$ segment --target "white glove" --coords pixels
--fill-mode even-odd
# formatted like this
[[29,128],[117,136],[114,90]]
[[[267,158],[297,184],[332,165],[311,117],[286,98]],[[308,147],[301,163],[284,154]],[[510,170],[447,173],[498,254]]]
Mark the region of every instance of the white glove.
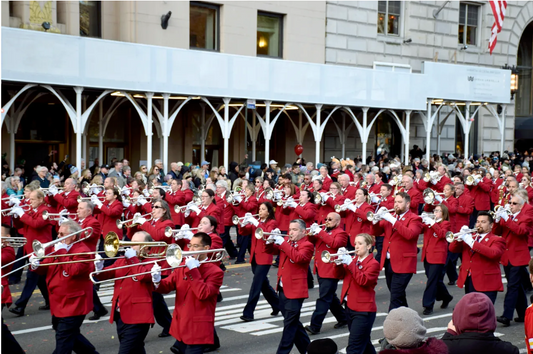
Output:
[[18,217],[22,217],[22,216],[24,213],[23,209],[21,207],[17,206],[15,207],[13,207],[13,208],[9,213],[8,215],[12,215]]
[[256,228],[259,224],[259,221],[253,217],[250,217],[249,222],[255,226]]
[[442,204],[443,198],[441,195],[435,194],[435,198],[440,204],[441,202]]
[[277,245],[281,245],[285,240],[286,239],[282,236],[272,236],[271,234],[271,237],[274,237],[274,243]]
[[132,224],[137,224],[141,225],[145,223],[147,221],[146,218],[144,218],[139,215],[137,216],[138,215],[134,216],[134,219]]
[[14,206],[13,205],[19,206],[21,201],[20,198],[11,197],[8,202],[10,206]]
[[297,207],[297,203],[293,201],[290,202],[285,205],[288,207],[295,208]]
[[337,251],[337,253],[341,255],[345,255],[348,254],[348,250],[344,247],[340,247]]
[[321,193],[322,199],[325,203],[330,197],[330,195],[325,193]]
[[189,257],[186,257],[185,264],[189,270],[191,270],[195,268],[198,268],[200,265],[199,261],[195,258],[191,256],[187,256]]
[[270,232],[273,234],[281,234],[281,232],[279,228],[275,228],[277,229],[274,229]]
[[191,240],[194,235],[194,233],[192,231],[186,230],[182,232],[180,230],[181,237],[186,239]]
[[137,251],[135,249],[131,248],[127,248],[124,255],[126,257],[124,258],[130,259],[137,256]]
[[144,197],[143,195],[142,195],[138,197],[137,202],[138,205],[143,206],[147,203],[147,201]]
[[149,197],[150,195],[149,191],[146,189],[143,190],[143,194],[145,197]]
[[233,199],[235,199],[233,200],[239,203],[242,201],[242,195],[238,194],[239,195],[234,195]]
[[58,188],[54,185],[51,185],[48,190],[49,193],[54,196],[59,193],[59,192]]
[[93,187],[91,187],[89,191],[90,196],[91,195],[95,195],[99,193],[99,188]]
[[121,191],[121,194],[126,195],[124,196],[129,196],[131,191],[129,187],[128,189],[125,185]]
[[151,270],[152,282],[155,283],[159,283],[161,280],[161,268],[158,264],[154,264],[154,265]]
[[431,183],[434,185],[438,184],[437,183],[437,180],[433,179],[431,179]]
[[101,271],[104,267],[104,261],[102,257],[98,254],[95,257],[94,266],[96,271]]
[[58,226],[61,226],[63,222],[67,221],[69,219],[65,216],[61,216],[58,221]]
[[371,199],[371,202],[376,204],[380,202],[380,198],[376,195],[373,195]]
[[500,216],[504,221],[508,221],[509,217],[508,213],[504,210],[500,213],[499,217]]
[[465,234],[462,238],[465,243],[469,245],[470,248],[472,248],[474,244],[474,240],[472,236],[472,234],[468,233],[469,234]]
[[317,236],[319,232],[320,234],[321,229],[317,223],[313,223],[310,228],[310,232],[311,234],[316,236],[316,234]]
[[191,212],[189,211],[193,211],[197,214],[200,214],[200,210],[198,206],[195,203],[191,202],[188,205],[189,213]]
[[467,225],[465,225],[461,227],[460,231],[461,233],[465,233],[466,230],[469,230],[469,226]]
[[345,207],[353,212],[355,212],[357,210],[357,206],[354,204],[349,204],[345,205]]
[[372,221],[373,226],[374,225],[378,224],[381,220],[380,218],[376,216],[376,213],[375,216]]
[[277,235],[270,235],[265,242],[267,243],[265,244],[269,244],[274,243],[276,236]]
[[381,216],[382,219],[387,221],[393,225],[395,225],[397,219],[388,212],[384,213]]
[[38,268],[40,264],[40,260],[37,256],[33,255],[29,258],[29,263],[31,264],[31,268],[33,269],[37,269]]
[[54,251],[57,252],[62,249],[66,250],[68,249],[68,245],[64,243],[60,242],[59,242],[54,245]]
[[181,231],[186,231],[190,229],[190,226],[187,224],[183,224],[180,230]]
[[424,217],[422,221],[423,221],[423,223],[431,227],[435,224],[435,220],[431,218],[427,217]]
[[129,208],[131,204],[127,201],[126,200],[123,200],[123,203],[122,201],[124,208]]
[[342,254],[344,255],[339,256],[340,261],[341,259],[342,264],[349,265],[352,263],[353,259],[350,255],[346,254]]
[[96,194],[93,194],[91,197],[91,202],[94,204],[96,204],[97,200],[98,202],[99,200]]

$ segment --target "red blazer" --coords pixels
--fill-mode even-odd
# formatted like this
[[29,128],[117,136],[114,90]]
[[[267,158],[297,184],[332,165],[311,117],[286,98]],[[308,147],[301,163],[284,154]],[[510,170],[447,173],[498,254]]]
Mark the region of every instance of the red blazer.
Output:
[[357,190],[357,188],[353,186],[349,185],[347,187],[342,189],[342,193],[344,197],[348,199],[353,200],[355,199],[355,194]]
[[204,206],[200,206],[200,212],[198,215],[196,212],[192,211],[188,217],[187,216],[186,221],[191,227],[192,228],[196,228],[199,224],[201,219],[205,216],[210,215],[214,217],[218,220],[219,220],[220,215],[219,217],[220,210],[217,206],[216,204],[212,203],[206,208]]
[[[94,264],[91,260],[87,262],[73,263],[54,266],[41,266],[34,271],[39,274],[46,274],[46,280],[50,301],[51,314],[56,317],[66,317],[86,315],[93,310],[93,284],[89,278],[89,273],[94,271]],[[46,258],[40,263],[45,264],[61,262],[66,262],[93,258],[89,255],[72,256],[53,258]],[[70,253],[82,253],[91,251],[82,241],[73,245],[68,252],[64,249],[54,253],[58,255]]]
[[450,178],[443,176],[434,186],[430,181],[429,185],[432,187],[429,187],[440,193],[444,192],[443,191],[444,186],[447,184],[453,184]]
[[73,190],[67,195],[69,196],[65,196],[65,193],[60,193],[56,194],[53,198],[61,206],[57,209],[63,209],[63,208],[67,209],[69,213],[77,213],[78,203],[77,199],[80,195],[80,193],[75,190]]
[[375,234],[383,234],[379,232],[384,232],[385,238],[384,238],[380,269],[384,266],[387,252],[390,252],[390,261],[392,269],[395,273],[416,273],[417,253],[417,241],[422,229],[422,225],[421,218],[412,212],[408,211],[402,218],[395,223],[394,227],[387,221],[383,220],[374,226]]
[[[342,205],[346,199],[343,195],[339,194],[338,194],[334,197],[336,198],[330,197],[329,197],[327,201],[326,200],[325,205],[321,205],[318,211],[318,224],[324,224],[328,214],[332,212],[335,212],[334,207],[337,205]],[[341,223],[341,226],[344,226],[344,219]]]
[[[154,221],[155,220],[148,221],[143,224],[139,226],[140,229],[149,233],[152,237],[154,241],[165,242],[168,244],[174,243],[174,238],[165,236],[165,231],[166,227],[171,227],[173,230],[175,226],[172,220],[160,220]],[[153,247],[150,251],[154,253],[157,252],[162,252],[164,251],[163,247]],[[171,266],[164,259],[160,264],[161,268],[168,268]],[[171,272],[171,270],[167,270],[162,272],[163,275],[169,275]]]
[[[226,226],[233,226],[232,218],[235,214],[235,212],[231,204],[228,203],[226,199],[227,195],[227,192],[223,192],[225,193],[221,197],[220,195],[220,200],[222,200],[224,210],[223,215],[223,225]],[[219,203],[217,198],[217,204]]]
[[492,182],[492,186],[490,194],[490,199],[492,203],[496,205],[499,201],[499,197],[501,189],[499,188],[502,184],[503,183],[503,179],[502,178],[498,178]]
[[524,266],[528,265],[531,258],[528,246],[528,237],[533,231],[533,215],[529,215],[522,210],[513,220],[511,216],[506,222],[503,218],[498,223],[494,223],[492,232],[497,235],[501,235],[506,243],[505,251],[501,259],[501,263],[506,266],[510,263],[514,266]]
[[350,211],[352,210],[347,210],[348,216],[346,222],[347,223],[346,228],[350,235],[350,242],[352,246],[355,244],[355,239],[358,234],[363,233],[372,233],[372,222],[368,221],[367,217],[367,213],[375,211],[374,207],[365,202],[354,212]]
[[369,195],[370,193],[379,194],[381,190],[381,186],[384,184],[382,181],[378,183],[375,183],[368,189]]
[[428,183],[426,182],[422,179],[418,180],[418,182],[415,178],[413,181],[413,184],[414,188],[415,188],[422,193],[428,186]]
[[[9,307],[12,303],[12,298],[10,290],[9,285],[8,277],[1,277],[1,285],[3,286],[3,290],[1,296],[1,303]],[[9,263],[14,261],[16,257],[13,247],[9,246],[3,246],[1,252],[1,261],[2,265]],[[1,270],[2,275],[6,274],[12,270],[13,265],[6,267]]]
[[433,226],[423,225],[423,230],[424,234],[423,238],[422,259],[421,257],[422,262],[426,261],[431,264],[445,264],[446,262],[448,247],[448,243],[446,240],[446,232],[451,231],[451,222],[444,220],[439,223],[435,223]]
[[219,212],[217,220],[217,229],[215,230],[219,235],[224,234],[225,230],[225,224],[224,226],[225,218],[225,214],[227,209],[226,209],[224,205],[226,201],[221,198],[217,195],[215,195],[216,204],[217,208],[218,206]]
[[327,251],[333,254],[337,252],[338,248],[347,246],[348,235],[341,227],[337,227],[330,231],[320,231],[320,233],[315,236],[312,235],[308,236],[308,240],[315,245],[315,251],[314,274],[318,273],[321,278],[340,279],[344,278],[343,267],[338,267],[332,262],[325,264],[321,258],[322,252]]
[[393,195],[389,195],[388,197],[384,198],[382,198],[381,203],[378,204],[378,209],[382,207],[384,207],[388,210],[393,208],[394,206],[394,199],[395,199]]
[[410,211],[418,216],[418,212],[419,204],[424,203],[423,198],[422,192],[421,192],[414,187],[407,191],[407,193],[411,198],[410,207]]
[[[11,227],[12,217],[9,215],[2,215],[1,220],[2,224],[10,225]],[[12,207],[9,204],[7,199],[1,201],[1,210],[4,210],[10,208]],[[6,193],[3,193],[1,197],[2,199],[11,197]]]
[[306,223],[306,227],[310,227],[315,221],[317,217],[317,205],[313,203],[309,202],[306,203],[306,204],[302,206],[299,202],[294,210],[294,217],[298,219],[302,219]]
[[490,194],[492,186],[492,180],[485,177],[478,184],[474,186],[470,186],[466,185],[472,194],[474,201],[476,210],[486,210],[484,211],[490,210]]
[[99,222],[93,215],[88,215],[90,216],[86,217],[80,225],[83,229],[88,227],[92,227],[93,228],[93,232],[91,236],[87,239],[83,241],[86,245],[91,251],[96,251],[97,244],[100,238],[101,232],[101,226]]
[[[114,320],[114,313],[119,300],[120,316],[122,321],[127,324],[133,324],[154,323],[154,319],[152,303],[152,293],[154,290],[151,273],[118,280],[114,281],[111,315],[109,320],[112,324]],[[103,280],[130,275],[146,272],[150,272],[153,263],[144,264],[136,257],[128,259],[123,257],[119,259],[112,265],[103,269],[112,271],[101,272],[97,276],[98,280]],[[133,264],[139,264],[136,266],[114,270],[115,268]]]
[[[293,215],[290,211],[285,210],[283,210],[288,208],[283,208],[283,206],[277,206],[277,204],[275,204],[275,219],[277,220],[278,224],[278,228],[282,231],[288,231],[290,222]],[[287,198],[285,197],[281,199],[285,202]]]
[[23,234],[27,241],[24,247],[24,254],[28,254],[33,252],[32,243],[34,240],[38,240],[42,243],[44,243],[52,241],[52,222],[49,220],[45,220],[41,217],[44,210],[49,211],[48,207],[44,204],[43,204],[37,208],[37,211],[31,210],[23,214],[21,218],[14,218],[14,222],[17,227],[23,228]]
[[[138,205],[134,204],[131,204],[128,208],[124,209],[124,218],[125,220],[129,220],[133,218],[136,212],[137,213],[145,214],[142,207]],[[126,232],[128,239],[129,237],[130,241],[134,234],[140,230],[141,229],[137,226],[133,226],[133,227],[126,228]],[[149,204],[148,202],[147,205]]]
[[322,189],[326,191],[329,191],[330,186],[333,181],[330,176],[325,176],[327,177],[323,178]]
[[462,259],[458,281],[458,286],[462,289],[467,277],[470,271],[474,288],[478,291],[504,291],[501,277],[500,262],[502,256],[505,251],[506,245],[504,239],[489,232],[480,242],[475,242],[472,249],[463,242],[455,241],[451,243],[449,248],[451,252],[458,253],[462,253]]
[[253,195],[251,196],[243,199],[239,205],[241,210],[244,214],[243,215],[247,213],[256,214],[258,210],[259,205],[257,200]]
[[347,305],[351,310],[361,312],[377,312],[377,308],[375,300],[375,287],[378,281],[378,277],[381,269],[379,263],[374,259],[373,254],[370,254],[357,266],[357,256],[349,266],[344,265],[345,275],[341,296],[342,302],[347,296]]
[[123,211],[123,205],[120,201],[116,200],[110,205],[108,201],[104,201],[101,208],[95,207],[95,214],[98,214],[98,220],[102,227],[102,234],[104,237],[110,232],[116,232],[120,239],[122,236],[122,230],[117,227],[116,222],[118,220],[121,218]]
[[220,236],[216,233],[211,233],[207,234],[210,236],[212,242],[210,248],[213,249],[219,249],[223,248],[223,242]]
[[432,212],[434,211],[436,206],[441,205],[445,205],[448,209],[451,228],[451,230],[455,230],[455,218],[459,204],[458,203],[458,199],[453,196],[451,196],[451,197],[447,199],[443,199],[442,203],[440,203],[436,200],[435,199],[434,204],[428,205],[430,204],[425,204],[424,207],[424,211],[427,212]]
[[248,224],[240,229],[247,229],[242,231],[242,233],[247,235],[252,234],[251,241],[250,264],[254,258],[257,265],[272,265],[273,258],[272,254],[266,253],[266,245],[265,241],[256,239],[255,232],[257,228],[261,228],[265,232],[269,233],[278,227],[277,223],[275,219],[271,219],[266,221],[267,222],[260,221],[257,227],[253,226],[252,224]]
[[205,263],[196,268],[190,270],[186,267],[177,268],[170,276],[162,280],[156,291],[165,294],[175,290],[175,308],[173,312],[173,317],[170,330],[170,334],[176,339],[188,345],[207,344],[214,344],[214,328],[215,312],[217,301],[217,296],[223,281],[224,273],[215,263]]
[[474,201],[471,195],[467,193],[463,193],[460,197],[457,198],[458,204],[457,211],[455,217],[455,228],[453,229],[454,233],[459,231],[461,227],[465,225],[469,225],[470,216],[474,209]]
[[525,188],[528,193],[529,204],[532,205],[533,205],[533,187],[529,186]]
[[314,249],[313,244],[304,237],[298,241],[294,242],[289,241],[288,237],[285,237],[285,242],[278,246],[273,243],[266,245],[266,252],[273,254],[280,254],[280,259],[277,276],[277,288],[279,292],[280,280],[283,285],[283,290],[286,297],[290,299],[299,299],[308,298],[307,274],[309,265],[312,258]]
[[175,225],[180,225],[180,226],[184,224],[184,218],[183,213],[177,213],[174,211],[175,205],[181,206],[185,205],[185,193],[181,191],[174,192],[168,193],[167,192],[165,200],[168,202],[172,219]]

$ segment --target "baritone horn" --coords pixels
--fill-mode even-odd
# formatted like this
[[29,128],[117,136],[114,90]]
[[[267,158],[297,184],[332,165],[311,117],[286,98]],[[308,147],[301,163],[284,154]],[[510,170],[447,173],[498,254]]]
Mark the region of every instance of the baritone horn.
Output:
[[333,253],[333,254],[326,250],[322,252],[321,257],[322,262],[327,264],[333,261],[336,265],[340,265],[342,262],[340,258],[340,256],[344,255],[345,254],[353,254],[356,252],[355,250],[343,253]]

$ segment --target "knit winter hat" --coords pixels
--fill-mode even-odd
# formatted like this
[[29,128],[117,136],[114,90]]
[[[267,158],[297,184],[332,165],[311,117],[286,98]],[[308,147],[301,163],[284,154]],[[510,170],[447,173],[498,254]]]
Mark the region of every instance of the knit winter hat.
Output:
[[383,324],[383,331],[386,338],[389,343],[398,348],[412,348],[417,347],[423,340],[426,333],[426,329],[423,321],[416,311],[406,307],[400,307],[390,311]]

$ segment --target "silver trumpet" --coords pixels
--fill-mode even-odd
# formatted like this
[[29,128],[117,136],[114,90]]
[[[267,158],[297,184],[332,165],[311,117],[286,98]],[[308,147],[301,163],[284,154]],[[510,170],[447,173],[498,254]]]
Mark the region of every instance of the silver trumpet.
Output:
[[62,213],[51,213],[45,210],[44,212],[43,210],[42,216],[43,220],[47,220],[56,221],[60,220],[63,217],[68,218],[77,216],[77,214],[75,213],[70,213],[66,212]]
[[423,198],[425,203],[428,204],[433,204],[434,200],[435,202],[436,195],[444,195],[444,193],[439,193],[435,191],[430,188],[426,188],[423,193]]
[[4,216],[8,215],[11,211],[17,207],[21,207],[24,212],[29,212],[27,211],[31,210],[31,205],[27,204],[28,205],[14,206],[12,207],[7,209],[1,210],[1,214]]
[[6,245],[15,248],[23,247],[27,242],[27,239],[24,237],[8,237],[2,236],[1,238],[2,244],[2,246]]
[[333,262],[337,265],[340,265],[342,262],[340,258],[340,256],[341,256],[345,254],[353,254],[357,252],[355,250],[344,253],[333,253],[333,254],[326,250],[322,252],[321,257],[322,262],[327,264],[328,263]]
[[[376,218],[381,219],[381,214],[378,209],[378,212],[374,213],[372,212],[368,212],[367,215],[367,219],[368,221],[372,221]],[[388,212],[393,212],[396,210],[394,209],[389,209],[385,211]]]
[[[232,217],[232,221],[234,225],[239,225],[239,223],[242,227],[242,224],[246,216],[242,217],[237,217],[239,216],[235,215]],[[251,216],[254,217],[260,216],[258,215],[260,214],[255,214]]]
[[276,233],[270,232],[271,233],[264,232],[262,228],[257,228],[254,234],[255,238],[259,240],[261,239],[265,241],[269,238],[267,237],[271,235],[275,235],[284,236],[280,233]]
[[431,219],[436,220],[436,217],[433,212],[422,212],[420,216],[421,218],[425,218],[426,217]]
[[25,199],[24,195],[12,195],[10,196],[5,198],[1,198],[2,201],[6,200],[10,200],[12,198],[22,198],[20,199],[21,201]]
[[446,241],[450,243],[457,241],[462,242],[462,241],[459,237],[466,234],[473,232],[477,232],[477,229],[475,228],[473,229],[469,229],[461,231],[457,233],[453,233],[452,231],[447,232],[446,235]]
[[[165,236],[170,237],[176,237],[181,233],[188,231],[197,231],[199,228],[178,229],[172,229],[172,227],[168,226],[165,229]],[[180,238],[179,236],[178,238]]]

